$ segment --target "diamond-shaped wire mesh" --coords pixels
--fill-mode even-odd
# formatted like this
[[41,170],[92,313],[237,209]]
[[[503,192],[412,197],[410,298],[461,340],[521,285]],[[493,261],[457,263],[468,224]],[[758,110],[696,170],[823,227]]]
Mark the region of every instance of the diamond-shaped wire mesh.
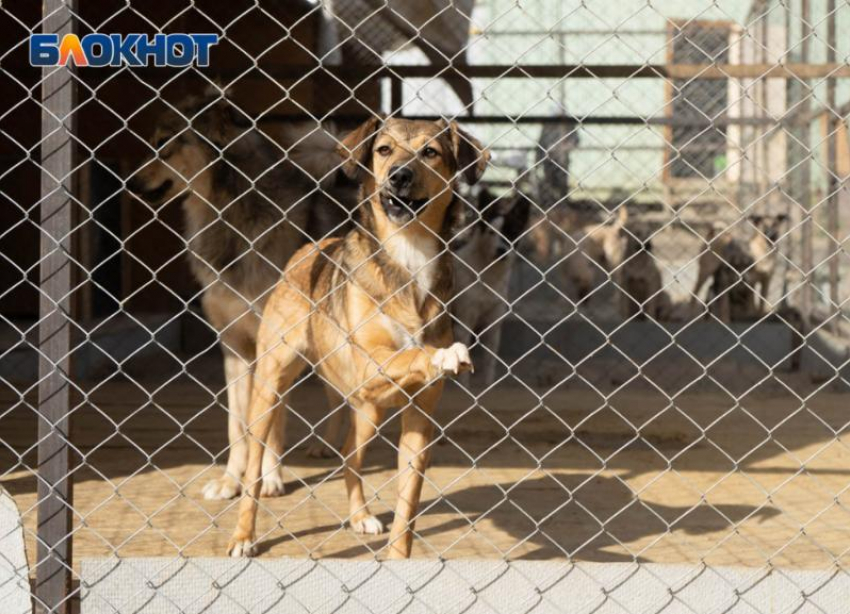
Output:
[[[560,590],[577,582],[576,611],[709,611],[687,589],[699,575],[716,583],[716,610],[773,612],[764,590],[792,590],[787,611],[823,611],[821,588],[844,584],[847,551],[848,253],[850,66],[850,5],[832,0],[745,0],[662,2],[583,0],[350,0],[119,2],[0,3],[0,482],[19,507],[30,569],[15,567],[2,552],[0,591],[31,578],[39,611],[135,611],[143,596],[152,611],[203,611],[197,600],[166,587],[176,564],[212,588],[225,612],[370,610],[507,611],[486,589],[496,580],[474,567],[439,567],[448,559],[483,559],[503,563],[523,611],[558,609]],[[42,30],[113,33],[218,33],[209,67],[31,67],[29,36]],[[297,580],[254,565],[243,572],[269,594],[227,592],[236,575],[201,558],[253,553],[263,560],[291,557],[305,561]],[[402,589],[390,608],[365,596],[336,558],[359,560]],[[232,540],[241,501],[256,501],[257,532]],[[426,586],[441,573],[465,590],[434,607]],[[123,574],[129,596],[96,591],[84,564],[96,575]],[[435,564],[416,576],[382,561],[411,552]],[[636,607],[617,590],[636,577],[654,597]],[[292,588],[309,576],[324,583],[323,601]],[[462,372],[468,350],[475,372]]]

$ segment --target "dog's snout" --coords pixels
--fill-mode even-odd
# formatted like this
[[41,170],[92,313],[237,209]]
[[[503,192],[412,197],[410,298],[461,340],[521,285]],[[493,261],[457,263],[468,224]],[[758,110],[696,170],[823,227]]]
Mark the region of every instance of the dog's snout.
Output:
[[398,190],[403,190],[410,187],[413,181],[414,175],[413,170],[405,166],[395,166],[395,165],[390,168],[389,181],[393,189]]

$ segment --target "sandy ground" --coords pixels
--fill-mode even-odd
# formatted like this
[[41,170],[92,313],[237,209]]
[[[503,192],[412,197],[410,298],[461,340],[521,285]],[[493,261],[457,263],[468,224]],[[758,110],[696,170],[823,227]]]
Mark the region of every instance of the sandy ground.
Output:
[[[542,398],[523,388],[502,388],[477,400],[452,384],[441,406],[439,420],[443,429],[427,479],[413,556],[555,559],[681,563],[822,568],[846,559],[850,541],[847,486],[850,482],[850,453],[846,429],[848,396],[823,392],[802,403],[790,393],[742,397],[738,402],[720,392],[684,394],[671,401],[649,390],[621,392],[605,398],[589,389],[561,389]],[[235,519],[234,502],[203,501],[200,491],[206,481],[220,473],[226,441],[224,407],[204,385],[181,382],[150,393],[131,383],[105,383],[77,403],[73,418],[74,442],[85,462],[75,472],[74,562],[90,556],[221,556]],[[357,536],[345,527],[346,506],[339,459],[312,460],[304,454],[310,425],[318,423],[326,410],[322,393],[310,382],[302,384],[292,400],[290,451],[286,454],[287,495],[263,500],[260,515],[261,555],[366,558],[381,554],[386,538]],[[35,555],[36,502],[34,468],[35,415],[13,389],[0,390],[1,483],[12,493],[24,517],[31,562]],[[370,450],[364,474],[373,511],[388,523],[395,498],[393,449],[398,421],[390,420]]]

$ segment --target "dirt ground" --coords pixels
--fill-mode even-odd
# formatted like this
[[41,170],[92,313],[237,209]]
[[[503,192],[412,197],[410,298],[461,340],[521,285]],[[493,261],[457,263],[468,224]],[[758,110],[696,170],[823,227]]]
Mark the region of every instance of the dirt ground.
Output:
[[[605,398],[591,389],[560,389],[542,398],[522,387],[503,387],[477,400],[451,383],[439,411],[442,432],[427,479],[413,556],[634,561],[821,568],[846,559],[849,543],[850,436],[846,435],[848,396],[824,391],[802,403],[790,393],[746,395],[737,401],[720,391],[682,394],[671,401],[649,389],[624,391]],[[72,436],[84,463],[75,471],[74,563],[92,556],[221,556],[235,520],[235,502],[203,501],[200,488],[222,470],[226,440],[224,399],[202,384],[182,381],[149,393],[133,383],[105,383],[76,401]],[[368,558],[381,553],[386,537],[360,537],[345,528],[346,506],[340,459],[314,460],[304,454],[310,425],[318,423],[326,411],[323,393],[306,381],[291,399],[287,496],[261,502],[261,556]],[[30,560],[34,560],[36,522],[35,413],[10,387],[0,391],[0,461],[4,470],[0,482],[12,493],[24,517]],[[389,420],[367,458],[365,474],[372,510],[388,523],[395,498],[393,441],[397,438],[397,420]]]

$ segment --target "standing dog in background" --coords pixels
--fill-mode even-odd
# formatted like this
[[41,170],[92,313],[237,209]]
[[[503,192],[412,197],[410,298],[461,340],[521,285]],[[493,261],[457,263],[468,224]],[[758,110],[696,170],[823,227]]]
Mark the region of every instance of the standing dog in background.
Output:
[[286,401],[282,398],[306,366],[314,369],[353,406],[353,422],[343,450],[351,527],[359,533],[376,534],[383,531],[383,524],[369,512],[363,492],[361,467],[366,449],[388,409],[401,408],[401,436],[398,448],[398,499],[388,547],[390,558],[409,558],[424,472],[429,462],[435,408],[442,393],[442,377],[472,368],[467,347],[452,340],[452,327],[446,307],[452,300],[453,262],[448,247],[463,209],[455,193],[459,175],[474,184],[483,172],[489,155],[454,123],[370,119],[341,142],[345,170],[361,182],[359,221],[345,236],[305,246],[294,254],[265,307],[257,347],[257,364],[248,419],[249,460],[236,528],[227,548],[230,556],[251,556],[255,551],[255,530],[264,451],[278,424],[285,424]]
[[709,302],[709,309],[721,322],[728,324],[733,321],[747,320],[756,316],[758,310],[754,288],[756,276],[754,268],[754,261],[747,249],[740,241],[731,240],[725,246],[722,253],[722,260],[714,274],[711,289],[711,298]]
[[[218,333],[224,357],[224,369],[227,388],[229,457],[224,475],[207,483],[203,491],[206,499],[229,499],[240,493],[248,452],[245,430],[257,336],[263,306],[290,256],[313,234],[317,239],[333,229],[345,205],[352,207],[356,197],[354,189],[344,183],[336,184],[334,169],[339,166],[334,135],[314,124],[286,125],[274,135],[282,144],[275,144],[268,135],[251,126],[245,117],[216,91],[201,97],[191,97],[179,106],[180,114],[161,118],[150,142],[157,154],[130,179],[127,187],[153,205],[179,200],[183,209],[191,270],[202,289],[201,305],[206,319]],[[273,437],[263,459],[263,496],[282,495],[285,483],[277,463],[282,447],[279,437]]]
[[[692,305],[694,311],[698,308],[699,296],[702,288],[709,279],[714,279],[711,286],[713,294],[716,287],[726,289],[734,286],[732,277],[737,276],[737,281],[751,285],[748,294],[743,287],[733,291],[734,297],[726,296],[716,310],[724,321],[754,317],[758,313],[764,314],[769,304],[768,294],[776,266],[776,252],[775,243],[788,216],[780,215],[754,215],[749,218],[754,230],[753,235],[746,245],[728,231],[723,234],[719,234],[723,229],[717,225],[712,226],[706,238],[707,248],[698,258],[698,276],[693,290]],[[755,297],[755,301],[751,306],[749,293]],[[720,272],[723,278],[718,282],[716,278]],[[728,305],[731,298],[735,299]]]
[[779,237],[781,229],[787,220],[787,215],[754,215],[749,217],[755,231],[753,236],[749,242],[749,250],[754,262],[753,273],[754,289],[759,312],[763,314],[768,310],[770,285],[776,268],[777,260],[775,243]]
[[662,289],[662,275],[655,258],[649,230],[636,227],[630,229],[625,238],[625,253],[621,267],[616,273],[621,287],[621,315],[626,319],[635,316],[639,319],[650,318],[657,321],[667,318],[670,312],[669,297]]
[[729,232],[724,232],[725,228],[716,223],[710,227],[704,241],[704,247],[699,256],[697,262],[698,269],[697,277],[691,298],[692,313],[697,313],[700,308],[700,294],[704,285],[713,278],[723,263],[723,254],[733,239]]
[[582,228],[583,237],[580,243],[580,249],[609,273],[615,270],[624,259],[626,248],[626,243],[623,231],[627,224],[629,215],[627,203],[623,202],[619,204],[619,210],[614,221],[588,225]]
[[[456,251],[455,279],[456,297],[452,305],[455,339],[470,347],[475,336],[484,350],[476,361],[483,385],[488,386],[495,381],[502,327],[509,308],[508,295],[511,276],[516,257],[516,243],[527,227],[531,204],[524,195],[497,198],[485,188],[478,195],[478,218],[452,246]],[[462,383],[469,384],[468,374],[463,374]]]

